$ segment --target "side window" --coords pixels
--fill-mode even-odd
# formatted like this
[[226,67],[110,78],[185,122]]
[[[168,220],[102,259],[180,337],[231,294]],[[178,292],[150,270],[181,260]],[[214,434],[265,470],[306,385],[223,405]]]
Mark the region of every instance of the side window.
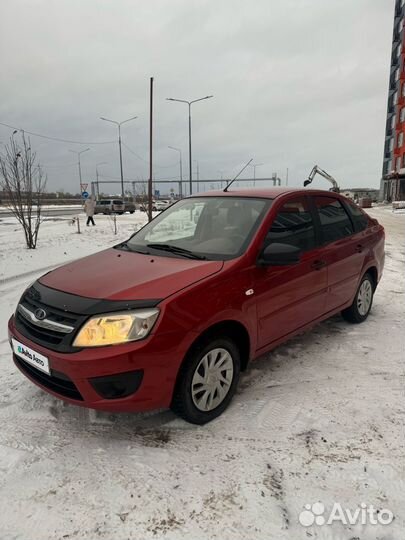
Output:
[[366,214],[355,204],[352,201],[348,200],[347,205],[353,221],[355,225],[356,232],[359,232],[367,228],[368,222],[368,218]]
[[343,238],[354,233],[352,223],[345,209],[339,200],[331,197],[323,196],[314,197],[316,207],[319,215],[322,234],[324,242],[329,243]]
[[278,212],[265,239],[265,247],[271,243],[277,242],[292,245],[299,248],[305,252],[315,247],[315,236],[314,225],[308,204],[306,199],[301,198],[286,202]]

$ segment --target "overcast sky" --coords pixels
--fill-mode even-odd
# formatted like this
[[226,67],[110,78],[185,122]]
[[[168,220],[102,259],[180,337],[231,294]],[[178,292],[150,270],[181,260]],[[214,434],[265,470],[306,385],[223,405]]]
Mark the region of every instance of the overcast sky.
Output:
[[[99,120],[100,115],[120,121],[135,115],[139,118],[123,126],[124,176],[129,179],[148,178],[149,76],[155,76],[154,134],[155,178],[175,178],[179,173],[176,152],[168,149],[169,145],[182,148],[184,177],[188,170],[188,124],[186,104],[165,101],[166,96],[189,100],[212,94],[215,98],[193,105],[193,158],[199,161],[200,178],[232,177],[251,158],[264,165],[256,168],[256,176],[269,176],[276,171],[284,182],[288,166],[290,185],[301,185],[315,162],[334,175],[342,186],[378,186],[381,175],[394,0],[180,0],[2,0],[0,24],[0,122],[49,136],[84,142],[114,141],[118,138],[116,126]],[[47,172],[49,189],[78,190],[77,159],[68,149],[80,150],[89,146],[92,150],[82,155],[83,181],[94,180],[96,163],[106,161],[99,168],[103,176],[119,178],[118,144],[70,144],[32,137],[31,142]],[[0,125],[0,141],[6,142],[12,131]],[[118,187],[108,186],[105,191],[119,191]],[[243,176],[253,177],[251,167]],[[327,187],[320,179],[316,185]]]

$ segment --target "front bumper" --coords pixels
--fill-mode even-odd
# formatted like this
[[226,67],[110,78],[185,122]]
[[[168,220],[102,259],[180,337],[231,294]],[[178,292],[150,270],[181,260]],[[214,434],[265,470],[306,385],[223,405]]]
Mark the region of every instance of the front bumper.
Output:
[[18,331],[14,323],[14,317],[10,317],[8,326],[10,342],[12,337],[45,356],[49,359],[51,376],[41,372],[14,355],[14,362],[23,374],[44,390],[70,403],[100,410],[122,412],[139,411],[170,407],[174,387],[178,370],[186,352],[187,344],[182,345],[184,337],[175,332],[163,334],[153,334],[144,340],[115,346],[84,349],[75,353],[61,353],[50,350],[28,339]]

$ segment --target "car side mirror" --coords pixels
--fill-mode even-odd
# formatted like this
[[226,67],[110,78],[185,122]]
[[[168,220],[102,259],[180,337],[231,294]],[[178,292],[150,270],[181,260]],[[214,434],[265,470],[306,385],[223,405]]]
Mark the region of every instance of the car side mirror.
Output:
[[300,259],[301,252],[300,248],[288,244],[280,243],[271,243],[264,249],[260,256],[258,261],[259,265],[264,266],[278,266],[293,265],[299,263]]

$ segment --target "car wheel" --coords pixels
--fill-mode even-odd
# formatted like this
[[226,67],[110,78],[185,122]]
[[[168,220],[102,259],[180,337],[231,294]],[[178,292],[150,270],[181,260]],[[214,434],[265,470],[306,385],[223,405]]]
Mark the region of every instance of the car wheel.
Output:
[[374,281],[370,274],[366,272],[361,281],[352,304],[350,307],[342,311],[343,318],[349,322],[354,323],[360,323],[367,319],[372,306],[374,292],[375,286]]
[[172,410],[187,421],[196,424],[205,424],[220,415],[227,407],[231,401],[237,387],[240,371],[240,353],[233,341],[226,337],[220,337],[201,342],[192,348],[180,370],[171,406]]
[[130,214],[134,214],[135,211],[130,211]]

